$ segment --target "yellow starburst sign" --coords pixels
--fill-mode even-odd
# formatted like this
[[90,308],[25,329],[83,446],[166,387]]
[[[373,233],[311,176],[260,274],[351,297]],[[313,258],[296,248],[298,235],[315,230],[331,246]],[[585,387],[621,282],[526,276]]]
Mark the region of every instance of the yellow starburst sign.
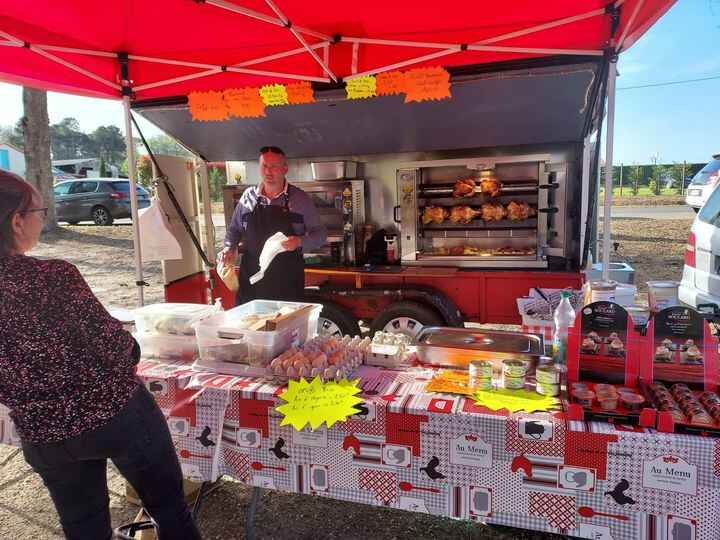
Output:
[[526,412],[545,411],[555,408],[559,403],[556,398],[546,396],[524,390],[517,390],[499,389],[491,391],[477,391],[474,396],[476,404],[485,407],[494,411],[505,409],[511,412],[526,411]]
[[286,402],[275,409],[284,415],[280,425],[291,425],[298,431],[302,430],[308,423],[313,431],[325,423],[329,428],[339,421],[344,421],[350,416],[359,412],[354,406],[360,403],[364,400],[356,396],[362,390],[358,387],[359,379],[349,381],[344,379],[339,382],[322,382],[318,376],[310,382],[302,378],[298,381],[290,380],[288,387],[279,397]]

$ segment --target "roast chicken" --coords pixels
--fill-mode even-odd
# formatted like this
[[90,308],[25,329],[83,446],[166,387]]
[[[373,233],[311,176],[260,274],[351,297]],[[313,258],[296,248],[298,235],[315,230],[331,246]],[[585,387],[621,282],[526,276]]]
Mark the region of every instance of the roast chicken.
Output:
[[[458,198],[469,197],[473,197],[476,192],[477,180],[470,178],[458,180],[454,186],[453,197]],[[498,195],[500,191],[500,183],[496,178],[491,177],[479,179],[479,185],[481,193],[494,197]]]
[[520,221],[528,219],[535,216],[537,213],[535,209],[530,206],[527,202],[521,201],[522,202],[511,201],[506,208],[508,218],[512,221]]
[[499,221],[505,218],[507,214],[507,212],[504,207],[500,204],[496,203],[484,203],[481,208],[481,219],[484,221]]
[[458,223],[469,224],[472,220],[481,215],[482,212],[478,210],[475,210],[469,206],[462,205],[453,207],[450,213],[449,219],[454,223]]
[[428,206],[423,209],[422,218],[422,222],[425,226],[431,223],[442,224],[444,220],[449,216],[448,211],[442,207]]
[[481,192],[490,196],[490,197],[494,197],[498,195],[500,191],[500,184],[496,178],[492,177],[488,177],[480,179],[480,184]]
[[480,248],[472,246],[453,246],[449,247],[438,247],[433,250],[432,254],[440,256],[445,256],[449,255],[454,256],[514,256],[530,256],[535,255],[536,251],[534,247],[516,247],[506,246],[498,248]]
[[470,178],[458,180],[455,184],[453,193],[453,197],[457,198],[468,197],[473,197],[475,193],[475,188],[476,184],[474,179]]

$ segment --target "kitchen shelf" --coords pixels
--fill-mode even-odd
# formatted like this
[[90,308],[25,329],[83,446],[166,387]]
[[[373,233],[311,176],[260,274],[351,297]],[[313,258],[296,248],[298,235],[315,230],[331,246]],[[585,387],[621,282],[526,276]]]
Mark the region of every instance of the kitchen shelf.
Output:
[[477,219],[468,224],[458,223],[457,224],[447,220],[440,224],[431,223],[426,225],[420,225],[422,230],[514,230],[533,230],[537,229],[537,219],[533,218],[521,221],[511,221],[507,219],[491,222],[487,222]]

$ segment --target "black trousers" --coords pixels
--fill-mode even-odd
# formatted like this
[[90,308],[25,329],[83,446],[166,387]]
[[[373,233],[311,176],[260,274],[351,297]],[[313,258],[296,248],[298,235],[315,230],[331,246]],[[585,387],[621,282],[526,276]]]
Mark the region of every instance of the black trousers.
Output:
[[107,424],[95,430],[58,443],[42,444],[21,443],[25,459],[42,478],[56,507],[65,536],[71,540],[104,540],[112,538],[107,481],[107,459],[111,459],[121,473],[138,493],[145,508],[156,523],[160,540],[195,540],[201,538],[183,494],[181,470],[164,416],[145,387],[140,384],[126,406]]

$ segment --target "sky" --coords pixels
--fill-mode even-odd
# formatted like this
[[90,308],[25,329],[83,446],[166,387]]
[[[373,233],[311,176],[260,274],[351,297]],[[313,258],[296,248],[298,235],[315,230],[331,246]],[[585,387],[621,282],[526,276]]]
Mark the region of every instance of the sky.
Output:
[[[679,0],[667,14],[658,22],[631,48],[621,55],[618,68],[614,162],[619,163],[648,163],[656,156],[661,163],[682,162],[707,162],[713,154],[720,153],[720,0]],[[76,117],[83,131],[90,132],[100,125],[115,124],[124,132],[122,105],[117,101],[48,93],[49,120],[54,123],[68,116]],[[14,125],[22,115],[21,87],[0,83],[0,125]],[[706,78],[717,77],[713,80],[631,89],[636,86]],[[148,137],[158,134],[159,130],[138,116],[142,131]]]

